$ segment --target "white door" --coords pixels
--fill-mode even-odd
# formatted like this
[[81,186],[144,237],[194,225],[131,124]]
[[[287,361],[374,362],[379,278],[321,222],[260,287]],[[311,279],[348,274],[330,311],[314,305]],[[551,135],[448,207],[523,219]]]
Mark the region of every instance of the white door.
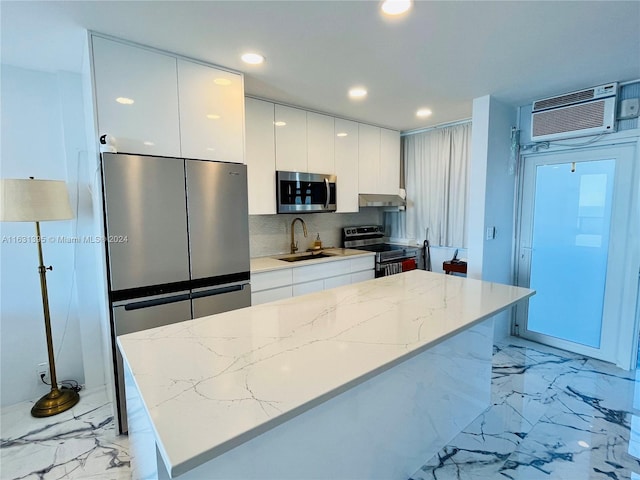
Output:
[[[635,194],[633,162],[635,151],[634,145],[622,145],[525,156],[521,207],[520,240],[518,255],[518,285],[533,288],[538,293],[530,299],[528,307],[518,309],[516,325],[521,336],[538,342],[622,365],[626,363],[631,353],[635,320],[629,304],[636,301],[629,293],[634,281],[630,271],[629,259],[637,262],[637,237],[637,223],[633,218],[632,198]],[[637,266],[635,266],[635,285],[637,289]]]

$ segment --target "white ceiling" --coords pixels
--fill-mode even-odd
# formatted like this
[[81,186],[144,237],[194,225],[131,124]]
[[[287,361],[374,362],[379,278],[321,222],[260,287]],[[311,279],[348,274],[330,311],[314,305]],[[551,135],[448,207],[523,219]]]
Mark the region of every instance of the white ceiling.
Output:
[[[0,1],[2,63],[42,70],[80,72],[85,28],[245,72],[245,89],[248,94],[406,131],[471,117],[472,98],[490,94],[513,105],[524,105],[536,98],[615,81],[640,79],[640,2],[474,1],[416,2],[409,14],[392,22],[381,16],[378,1],[69,1],[60,2]],[[257,50],[268,58],[264,66],[248,67],[238,59],[245,50]],[[364,101],[349,101],[346,90],[357,84],[365,85],[370,93]],[[427,120],[414,116],[418,107],[429,107],[434,113]]]

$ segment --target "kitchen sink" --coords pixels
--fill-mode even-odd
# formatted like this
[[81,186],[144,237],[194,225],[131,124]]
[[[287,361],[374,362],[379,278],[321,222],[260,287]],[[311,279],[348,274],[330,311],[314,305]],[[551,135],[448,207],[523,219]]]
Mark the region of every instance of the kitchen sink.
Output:
[[326,258],[334,256],[334,255],[329,254],[322,252],[313,254],[312,253],[301,255],[293,255],[285,257],[281,257],[278,259],[288,262],[296,262],[301,261],[312,260],[322,258]]

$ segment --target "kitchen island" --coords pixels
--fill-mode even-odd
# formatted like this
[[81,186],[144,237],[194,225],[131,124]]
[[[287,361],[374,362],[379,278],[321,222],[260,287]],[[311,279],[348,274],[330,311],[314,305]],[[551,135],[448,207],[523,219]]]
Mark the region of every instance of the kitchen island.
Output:
[[532,295],[532,290],[421,271],[414,271],[117,337],[127,368],[127,395],[134,478],[237,479],[331,478],[336,479],[405,479],[489,405],[493,325],[491,316]]

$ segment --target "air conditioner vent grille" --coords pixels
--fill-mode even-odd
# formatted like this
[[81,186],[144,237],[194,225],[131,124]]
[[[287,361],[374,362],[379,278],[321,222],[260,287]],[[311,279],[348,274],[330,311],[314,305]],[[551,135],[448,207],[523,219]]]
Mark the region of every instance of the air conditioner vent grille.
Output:
[[533,106],[533,111],[536,111],[568,105],[593,99],[595,95],[594,89],[582,90],[584,91],[575,92],[551,98],[544,99],[536,101]]
[[605,112],[605,100],[601,100],[544,112],[535,113],[532,132],[534,137],[575,131],[599,127],[603,127]]

